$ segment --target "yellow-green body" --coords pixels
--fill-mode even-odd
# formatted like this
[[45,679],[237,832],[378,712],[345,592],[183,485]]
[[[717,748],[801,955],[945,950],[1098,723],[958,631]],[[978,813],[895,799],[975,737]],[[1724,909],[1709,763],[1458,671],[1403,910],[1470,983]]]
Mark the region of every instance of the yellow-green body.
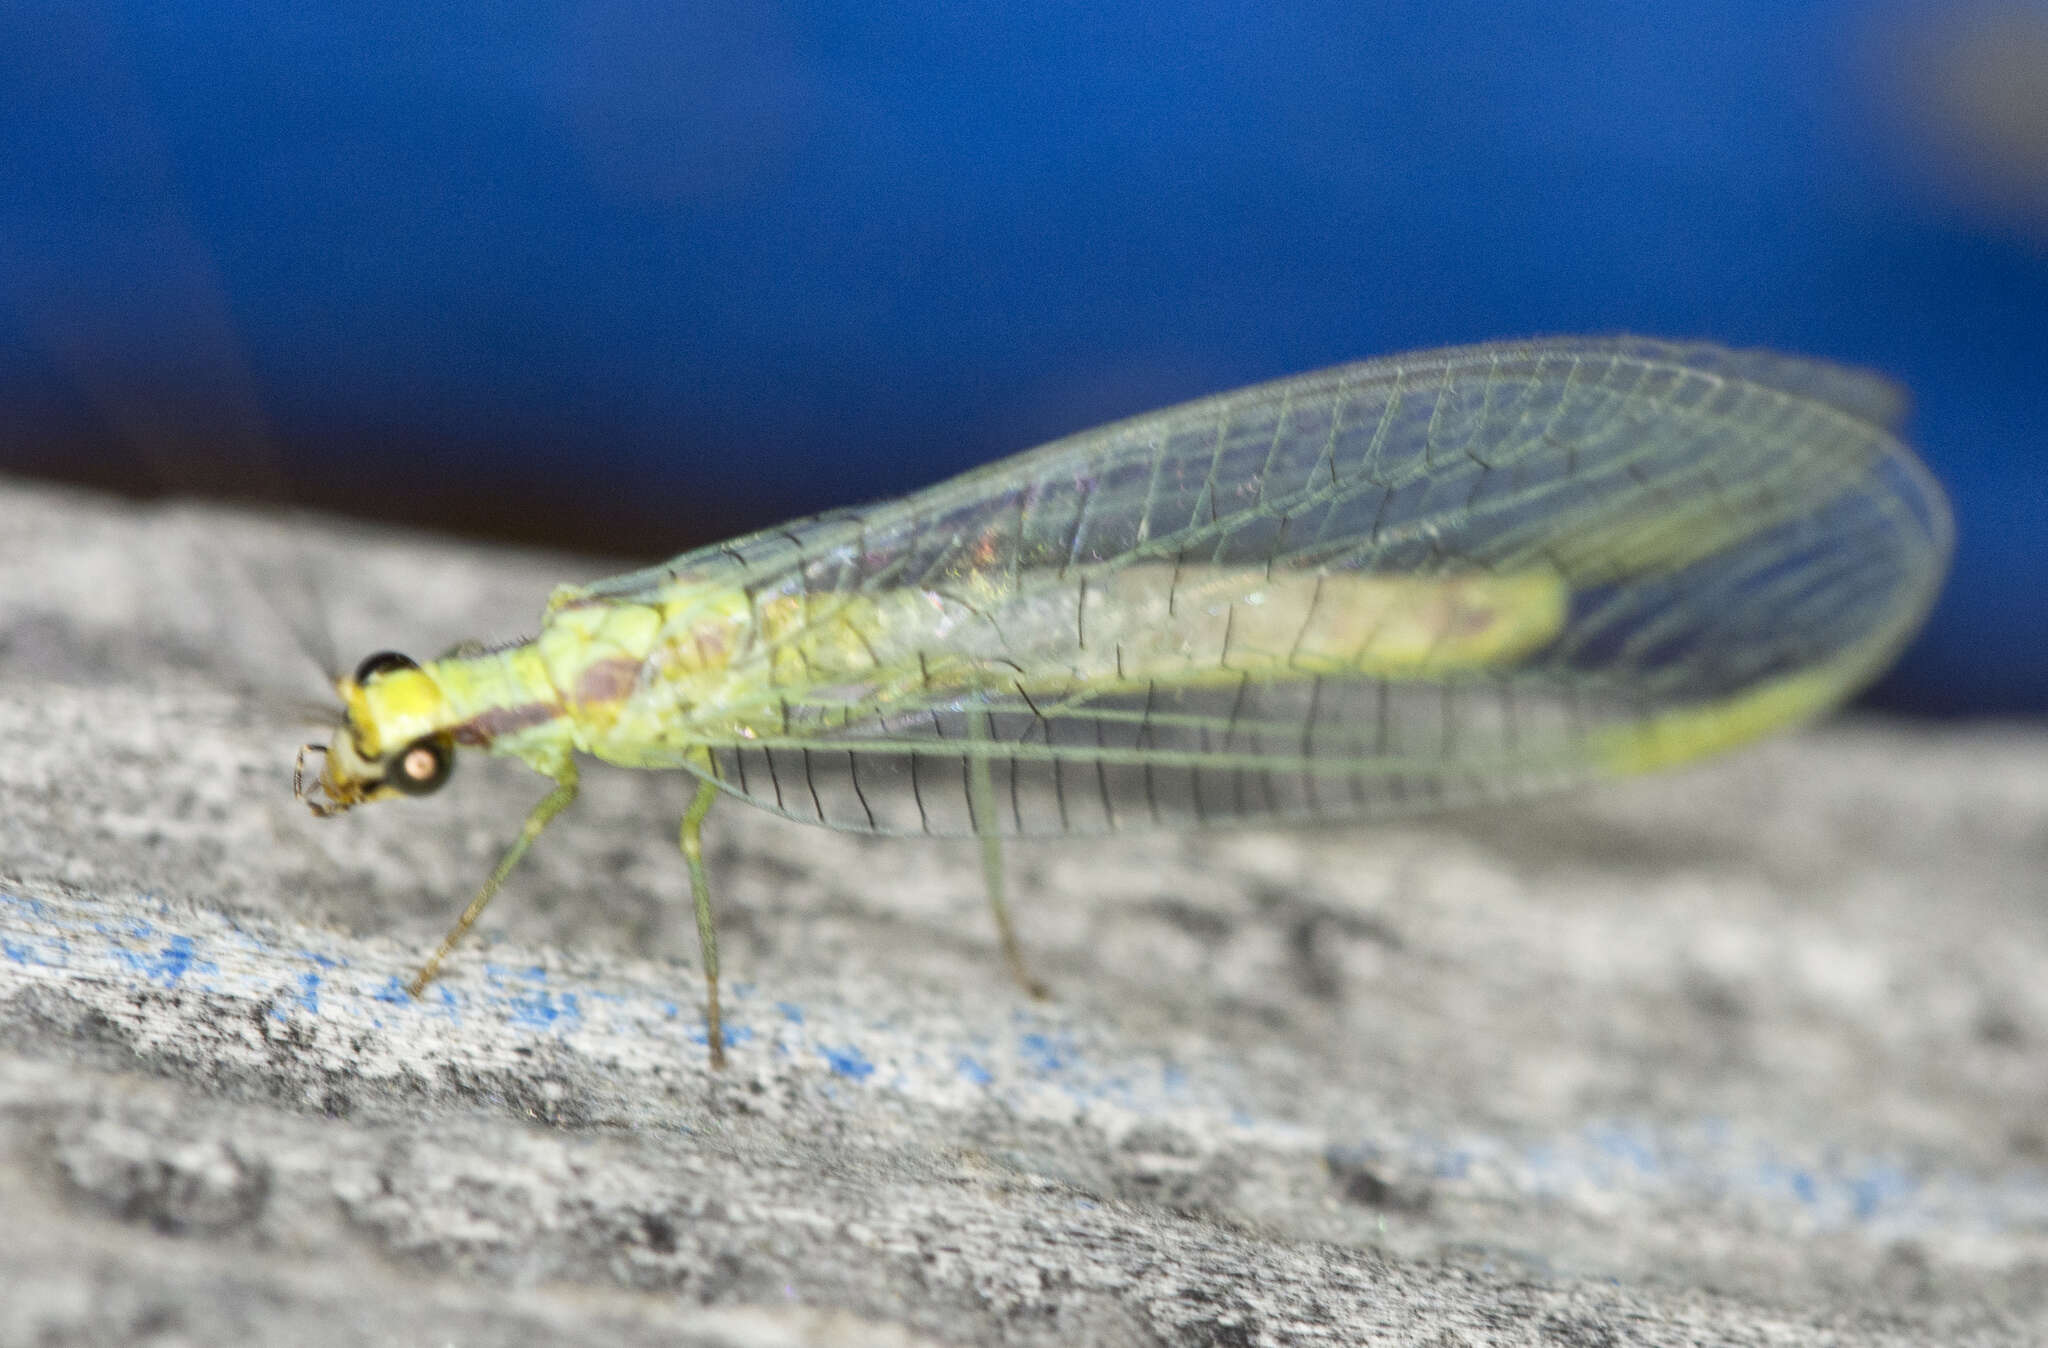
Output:
[[[783,701],[794,696],[882,704],[940,685],[965,698],[1015,686],[1125,691],[1159,679],[1188,684],[1236,679],[1243,671],[1274,679],[1362,673],[1398,679],[1501,664],[1556,635],[1564,618],[1565,588],[1552,573],[1450,577],[1278,576],[1247,594],[1233,573],[1182,574],[1170,592],[1163,567],[1122,571],[1106,585],[1020,600],[972,580],[975,618],[948,617],[958,600],[928,591],[896,590],[822,607],[788,596],[755,603],[726,586],[676,579],[642,600],[599,599],[571,586],[557,591],[533,640],[490,652],[450,656],[348,691],[352,724],[376,731],[367,752],[456,726],[457,739],[525,760],[546,773],[572,750],[630,768],[676,768],[698,761],[708,745],[746,743],[779,734]],[[1054,667],[1023,675],[994,661],[1004,646],[1052,647],[1077,624],[1100,638]],[[765,646],[775,653],[764,662],[734,658]]]

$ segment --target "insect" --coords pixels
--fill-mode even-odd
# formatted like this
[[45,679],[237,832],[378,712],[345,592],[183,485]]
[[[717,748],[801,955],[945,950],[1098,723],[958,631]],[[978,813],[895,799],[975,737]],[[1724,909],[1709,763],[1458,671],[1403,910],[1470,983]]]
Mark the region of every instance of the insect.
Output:
[[317,815],[441,787],[461,746],[517,757],[555,783],[411,986],[417,996],[544,828],[576,797],[579,753],[630,768],[683,770],[699,783],[679,829],[702,951],[710,1057],[724,1062],[717,951],[700,827],[721,795],[841,830],[979,838],[997,935],[1014,975],[1032,988],[1004,900],[1001,838],[1253,821],[1366,819],[1679,764],[1814,716],[1874,677],[1921,622],[1946,567],[1951,524],[1940,488],[1895,434],[1904,399],[1881,377],[1812,359],[1638,339],[1564,339],[1458,347],[1347,365],[1222,394],[1075,435],[887,503],[824,514],[683,555],[659,567],[554,592],[531,641],[425,662],[379,653],[336,684],[345,710],[329,744],[302,747],[294,789]]

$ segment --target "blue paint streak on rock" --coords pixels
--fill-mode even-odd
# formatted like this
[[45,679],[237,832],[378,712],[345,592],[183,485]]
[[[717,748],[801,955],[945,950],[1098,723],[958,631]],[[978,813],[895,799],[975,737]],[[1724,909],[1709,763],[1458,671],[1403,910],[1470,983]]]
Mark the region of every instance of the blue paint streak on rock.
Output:
[[1636,1134],[1619,1125],[1606,1125],[1590,1129],[1588,1134],[1598,1151],[1610,1158],[1627,1163],[1640,1172],[1653,1173],[1661,1168],[1659,1158],[1649,1143]]
[[434,997],[440,1009],[445,1012],[451,1021],[459,1023],[461,1015],[460,1006],[454,993],[448,987],[442,986],[434,989]]
[[775,1004],[777,1011],[790,1023],[801,1026],[805,1023],[805,1017],[802,1008],[793,1003],[782,1001]]
[[972,1057],[963,1054],[957,1059],[956,1069],[960,1075],[976,1086],[988,1086],[994,1079],[989,1070]]
[[864,1080],[874,1073],[874,1066],[855,1048],[850,1045],[842,1048],[820,1046],[819,1050],[835,1074],[857,1080]]
[[1075,1046],[1070,1036],[1031,1032],[1021,1036],[1019,1042],[1020,1053],[1027,1065],[1042,1074],[1055,1075],[1068,1071],[1074,1064]]
[[1850,1190],[1854,1215],[1859,1220],[1870,1220],[1892,1200],[1908,1197],[1915,1186],[1911,1177],[1897,1168],[1888,1166],[1876,1166],[1850,1181]]
[[319,1015],[319,994],[322,978],[318,972],[309,972],[300,975],[298,999],[299,1004],[308,1014]]
[[506,998],[509,1023],[523,1028],[546,1029],[560,1025],[564,1028],[581,1021],[582,1015],[579,1000],[575,994],[556,995],[544,990],[515,995]]
[[[139,954],[116,945],[111,948],[113,957],[147,979],[167,987],[176,985],[189,973],[209,974],[218,972],[218,966],[212,961],[199,958],[192,938],[180,935],[172,937],[153,954]],[[137,925],[147,928],[147,923]]]
[[[723,1046],[728,1049],[751,1041],[754,1033],[750,1027],[723,1025],[721,1038]],[[700,1026],[688,1035],[691,1041],[699,1045],[708,1046],[708,1033]]]

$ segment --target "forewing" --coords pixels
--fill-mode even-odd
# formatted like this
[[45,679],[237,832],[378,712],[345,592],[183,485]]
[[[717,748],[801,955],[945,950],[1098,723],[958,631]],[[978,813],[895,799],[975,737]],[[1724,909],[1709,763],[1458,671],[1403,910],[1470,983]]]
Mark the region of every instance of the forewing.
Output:
[[1946,561],[1949,522],[1938,488],[1890,430],[1903,404],[1884,380],[1817,361],[1634,340],[1565,340],[1454,349],[1346,366],[1213,397],[1071,437],[885,505],[787,525],[592,589],[607,597],[672,594],[680,576],[707,595],[743,591],[755,619],[715,718],[678,706],[726,789],[782,813],[843,828],[888,832],[1045,834],[1270,818],[1353,818],[1510,793],[1694,757],[1827,707],[1877,671],[1925,614]]

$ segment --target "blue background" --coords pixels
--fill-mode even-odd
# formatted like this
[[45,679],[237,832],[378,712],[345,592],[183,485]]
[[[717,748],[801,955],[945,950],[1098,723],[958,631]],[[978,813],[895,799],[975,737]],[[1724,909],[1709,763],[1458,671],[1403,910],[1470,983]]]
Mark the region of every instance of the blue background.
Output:
[[274,463],[298,502],[651,558],[800,512],[892,494],[1095,422],[1254,380],[1403,348],[1541,333],[1630,331],[1808,351],[1886,369],[1915,393],[1913,435],[1958,505],[1957,572],[1926,634],[1875,694],[1880,704],[1929,712],[2048,710],[2048,187],[2048,37],[2029,140],[2026,60],[1982,73],[2048,27],[2048,12],[1740,0],[1677,7],[1583,0],[1271,5],[1210,0],[871,5],[667,0],[464,6],[124,3],[6,7],[0,33],[0,466],[120,485],[139,460],[174,484],[268,491]]

